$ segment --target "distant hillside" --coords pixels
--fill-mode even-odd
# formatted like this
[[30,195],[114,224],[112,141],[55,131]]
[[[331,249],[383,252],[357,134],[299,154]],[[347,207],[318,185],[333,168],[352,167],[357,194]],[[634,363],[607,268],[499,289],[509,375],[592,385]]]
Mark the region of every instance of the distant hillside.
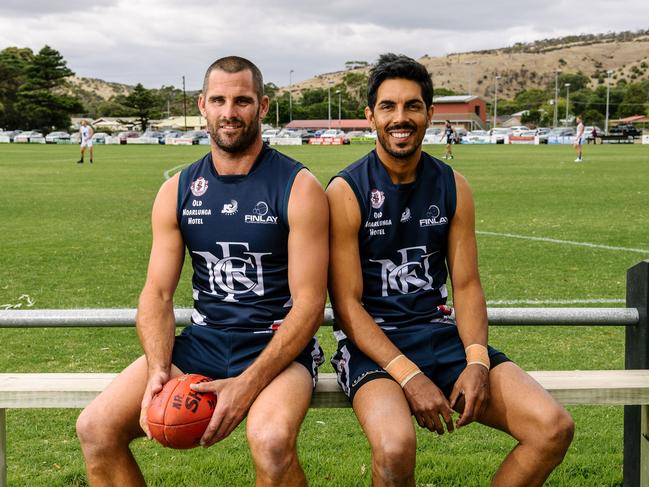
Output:
[[[499,97],[511,99],[519,92],[531,88],[543,88],[554,82],[555,70],[560,69],[564,73],[581,73],[591,78],[591,89],[606,82],[606,70],[612,70],[612,84],[623,79],[629,82],[649,79],[649,31],[645,31],[576,36],[544,40],[493,50],[450,54],[438,57],[425,56],[419,59],[428,69],[432,75],[435,88],[447,88],[456,92],[477,94],[488,100],[493,99],[495,74],[501,76],[498,85]],[[295,94],[304,89],[325,88],[330,80],[337,84],[348,70],[320,75],[292,86]],[[359,68],[355,72],[367,72],[369,68]]]

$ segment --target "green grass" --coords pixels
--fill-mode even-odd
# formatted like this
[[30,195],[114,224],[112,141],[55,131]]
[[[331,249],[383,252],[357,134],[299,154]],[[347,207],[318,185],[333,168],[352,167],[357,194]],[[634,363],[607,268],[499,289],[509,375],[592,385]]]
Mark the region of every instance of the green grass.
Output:
[[[0,223],[0,304],[26,306],[26,293],[38,308],[135,307],[145,275],[150,245],[150,209],[165,170],[194,161],[206,151],[206,147],[153,147],[97,146],[95,164],[76,165],[77,146],[32,146],[0,145]],[[476,200],[476,230],[648,250],[649,146],[585,146],[586,164],[573,164],[574,154],[569,146],[456,146],[453,165],[469,180]],[[649,256],[649,252],[598,248],[478,234],[481,276],[488,300],[624,299],[626,268]],[[134,329],[0,329],[0,371],[38,371],[117,372],[142,353]],[[16,486],[58,486],[85,485],[84,465],[74,430],[77,410],[8,410],[7,419],[9,485]],[[623,368],[624,336],[621,328],[531,327],[492,327],[491,343],[505,351],[526,370]],[[371,460],[367,443],[351,410],[319,410],[309,411],[300,436],[300,455],[311,486],[344,486],[369,485]],[[475,425],[443,438],[425,431],[418,432],[417,485],[484,486],[514,442],[503,434]],[[169,451],[144,440],[134,442],[133,449],[151,486],[250,485],[255,481],[242,427],[228,439],[209,450]],[[578,429],[567,458],[546,483],[552,486],[620,486],[622,477],[622,407],[570,407]],[[365,154],[368,146],[288,147],[282,150],[307,164],[324,184],[341,168]],[[177,307],[191,306],[190,273],[185,270],[176,297]],[[329,328],[318,333],[328,356],[335,350]],[[434,155],[442,155],[443,146],[427,146]]]

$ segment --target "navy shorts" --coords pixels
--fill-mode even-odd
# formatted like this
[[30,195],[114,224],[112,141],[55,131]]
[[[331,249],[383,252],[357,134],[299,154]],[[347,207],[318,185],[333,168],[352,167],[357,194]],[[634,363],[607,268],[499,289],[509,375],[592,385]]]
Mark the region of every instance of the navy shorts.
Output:
[[[242,330],[230,328],[225,329],[213,327],[194,325],[189,325],[183,329],[180,335],[176,336],[173,350],[172,361],[183,373],[195,373],[204,375],[214,379],[221,379],[238,376],[258,357],[273,337],[275,331],[269,330]],[[294,360],[304,366],[312,376],[314,388],[317,381],[317,369],[324,361],[324,354],[315,336]]]
[[[438,386],[448,398],[458,377],[466,367],[466,357],[463,344],[459,336],[457,328],[453,320],[447,319],[442,321],[420,325],[413,325],[401,328],[390,328],[382,330],[402,353],[418,366],[424,374]],[[362,352],[346,337],[338,342],[338,348],[331,361],[337,375],[337,381],[349,399],[353,401],[354,396],[363,384],[375,379],[384,378],[393,379],[390,375]],[[505,354],[488,346],[491,368],[510,360]]]

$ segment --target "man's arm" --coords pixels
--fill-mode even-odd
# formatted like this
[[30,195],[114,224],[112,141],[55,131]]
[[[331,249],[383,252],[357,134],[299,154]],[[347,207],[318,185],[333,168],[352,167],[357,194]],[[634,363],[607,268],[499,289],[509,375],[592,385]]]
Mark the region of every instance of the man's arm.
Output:
[[236,378],[214,381],[209,383],[192,385],[193,390],[217,392],[218,398],[217,405],[211,421],[201,441],[202,446],[209,446],[226,438],[243,419],[258,395],[275,377],[293,362],[315,334],[322,320],[326,295],[327,266],[329,255],[327,235],[329,218],[327,202],[321,185],[310,172],[303,170],[298,173],[292,188],[288,206],[289,233],[288,246],[288,279],[293,305],[268,345],[252,365]]
[[[387,337],[364,308],[361,301],[363,288],[358,239],[358,233],[361,223],[360,209],[352,189],[342,178],[335,178],[326,190],[330,208],[330,261],[329,282],[330,298],[335,309],[338,323],[347,336],[359,349],[380,366],[384,368],[402,353]],[[419,373],[403,386],[404,393],[419,425],[442,434],[444,432],[443,421],[449,431],[453,431],[452,412],[450,405],[439,388],[423,374]]]
[[[465,348],[476,345],[473,351],[487,346],[488,335],[487,316],[485,300],[479,277],[477,257],[477,247],[475,235],[475,211],[471,191],[465,178],[456,172],[455,176],[457,199],[456,211],[452,220],[448,240],[448,262],[453,292],[453,304],[459,334]],[[488,396],[488,367],[476,362],[467,366],[458,379],[450,396],[451,404],[454,406],[463,393],[465,404],[462,416],[458,422],[458,426],[462,426],[474,420],[486,403]]]
[[184,246],[176,218],[176,206],[178,182],[179,177],[175,176],[163,184],[154,202],[152,213],[152,225],[153,241],[145,285],[140,295],[136,321],[138,335],[147,358],[148,370],[148,384],[143,398],[140,424],[149,436],[146,424],[146,411],[153,395],[159,391],[169,378],[176,323],[173,311],[173,296],[179,279],[184,257]]

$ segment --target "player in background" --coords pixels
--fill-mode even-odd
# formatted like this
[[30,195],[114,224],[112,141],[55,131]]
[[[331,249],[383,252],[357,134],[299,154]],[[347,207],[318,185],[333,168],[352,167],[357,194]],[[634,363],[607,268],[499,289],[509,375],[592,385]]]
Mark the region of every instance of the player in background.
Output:
[[[389,54],[381,56],[369,75],[366,117],[377,134],[376,148],[333,178],[326,191],[330,207],[330,296],[334,311],[338,349],[332,360],[340,385],[349,398],[372,449],[372,485],[413,486],[417,447],[412,415],[420,427],[442,434],[476,421],[506,432],[518,441],[492,478],[492,486],[527,487],[540,486],[562,460],[572,439],[574,424],[566,410],[542,387],[501,352],[489,347],[486,305],[478,270],[473,198],[467,181],[449,166],[422,151],[422,141],[433,114],[433,86],[425,67],[408,57]],[[455,319],[451,318],[446,307],[448,276],[452,282]],[[454,425],[453,409],[462,414]],[[479,444],[475,449],[488,450],[490,445]]]
[[84,163],[84,154],[87,147],[89,150],[89,161],[92,165],[93,161],[93,144],[92,137],[94,132],[91,126],[84,120],[82,119],[80,129],[80,158],[77,163]]
[[449,120],[446,120],[443,135],[446,139],[446,151],[443,159],[454,159],[452,152],[452,144],[457,141],[457,135],[451,124]]
[[582,147],[584,139],[584,132],[585,128],[581,116],[577,116],[576,119],[577,126],[576,127],[576,134],[574,142],[574,149],[575,147],[577,157],[574,162],[583,162],[582,155]]
[[[263,78],[257,67],[246,59],[234,56],[218,59],[208,68],[197,106],[206,120],[211,137],[210,152],[163,184],[153,204],[152,221],[153,240],[146,282],[137,307],[137,329],[145,354],[129,366],[81,413],[76,425],[91,485],[145,485],[145,481],[128,446],[133,439],[147,434],[146,415],[151,399],[168,380],[182,373],[200,373],[216,380],[193,386],[194,390],[216,392],[217,402],[211,421],[200,443],[206,447],[225,439],[245,417],[248,442],[255,465],[257,485],[306,485],[305,475],[298,461],[296,446],[298,431],[307,411],[323,355],[314,335],[322,320],[325,300],[328,256],[328,206],[321,184],[303,165],[265,145],[261,138],[261,119],[267,114],[269,101],[263,93]],[[173,301],[187,247],[191,259],[194,308],[190,324],[176,337]]]

